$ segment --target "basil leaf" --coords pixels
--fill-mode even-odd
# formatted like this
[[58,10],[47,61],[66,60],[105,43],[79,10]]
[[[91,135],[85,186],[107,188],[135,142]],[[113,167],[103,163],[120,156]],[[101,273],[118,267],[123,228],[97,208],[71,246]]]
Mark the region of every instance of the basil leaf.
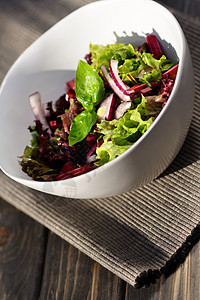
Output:
[[104,96],[105,90],[102,78],[98,75],[98,74],[90,65],[85,62],[81,60],[80,60],[76,71],[75,80],[75,88],[76,96],[78,100],[82,104],[84,108],[91,111],[94,107],[94,106],[102,102]]
[[94,124],[96,123],[97,119],[97,115],[95,111],[90,111],[84,110],[73,119],[70,129],[70,133],[68,138],[69,142],[70,147],[71,146],[81,141],[87,136],[91,129]]

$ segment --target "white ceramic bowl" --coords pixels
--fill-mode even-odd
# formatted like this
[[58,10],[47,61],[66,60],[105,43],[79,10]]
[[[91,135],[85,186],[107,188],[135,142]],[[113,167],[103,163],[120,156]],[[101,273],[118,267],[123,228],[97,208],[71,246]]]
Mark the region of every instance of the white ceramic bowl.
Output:
[[[191,59],[187,43],[182,30],[175,18],[168,10],[154,1],[146,0],[109,0],[95,2],[79,9],[60,21],[37,40],[22,54],[14,64],[3,81],[0,93],[0,138],[1,142],[0,153],[0,161],[1,169],[9,176],[20,183],[43,192],[65,197],[84,198],[93,198],[110,196],[125,192],[143,185],[157,177],[173,160],[182,146],[188,130],[192,116],[194,94],[193,75]],[[97,169],[88,173],[74,178],[61,181],[43,183],[34,181],[23,172],[18,162],[18,156],[22,155],[25,146],[30,143],[30,134],[27,128],[33,121],[33,116],[29,106],[28,96],[35,91],[40,91],[44,102],[55,99],[64,93],[65,82],[73,78],[79,59],[83,59],[89,48],[90,42],[94,44],[105,44],[117,42],[131,43],[135,46],[142,43],[146,35],[151,33],[156,34],[168,57],[172,60],[179,60],[179,68],[175,85],[171,96],[163,110],[148,131],[128,150],[116,159]]]

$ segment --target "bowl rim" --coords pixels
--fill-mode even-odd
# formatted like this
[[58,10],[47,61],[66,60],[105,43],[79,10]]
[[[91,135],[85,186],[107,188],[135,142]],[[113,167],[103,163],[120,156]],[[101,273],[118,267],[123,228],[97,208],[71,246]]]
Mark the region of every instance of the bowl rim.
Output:
[[[115,160],[110,161],[104,165],[96,168],[95,169],[81,175],[71,178],[62,180],[65,184],[75,181],[82,181],[87,175],[91,175],[96,174],[103,172],[105,168],[110,168],[115,164],[119,162],[129,155],[133,150],[139,146],[148,135],[150,135],[154,128],[166,112],[173,101],[173,100],[178,88],[180,80],[179,80],[183,72],[183,64],[184,58],[186,54],[186,48],[185,46],[186,42],[184,34],[182,29],[179,23],[173,14],[165,7],[159,3],[152,0],[141,0],[139,1],[147,2],[159,7],[164,10],[173,21],[177,31],[179,32],[181,44],[180,49],[179,66],[175,83],[171,94],[165,106],[154,121],[152,125],[148,129],[132,146],[119,156],[114,159]],[[3,90],[7,80],[12,73],[15,67],[17,67],[24,55],[34,44],[39,43],[42,38],[50,31],[59,24],[63,22],[67,19],[72,17],[80,11],[87,9],[92,6],[97,7],[101,5],[106,5],[106,3],[112,3],[131,2],[135,1],[138,2],[138,0],[100,0],[86,4],[77,9],[66,16],[60,20],[42,34],[22,52],[16,60],[8,71],[4,78],[0,87],[0,97]],[[0,167],[3,172],[8,176],[16,181],[20,182],[28,186],[36,185],[32,183],[40,184],[45,182],[35,181],[27,175],[27,178],[16,176],[8,173],[2,166],[1,161],[0,162]],[[59,182],[54,180],[52,181],[46,181],[45,183],[46,185]]]

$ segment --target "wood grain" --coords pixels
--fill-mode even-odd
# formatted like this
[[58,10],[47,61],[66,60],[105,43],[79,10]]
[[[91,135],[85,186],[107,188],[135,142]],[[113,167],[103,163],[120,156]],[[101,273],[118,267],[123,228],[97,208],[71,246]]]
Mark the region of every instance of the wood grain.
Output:
[[46,229],[36,222],[2,200],[0,198],[0,300],[9,299],[10,300],[19,299],[36,300],[39,294],[43,270],[43,266],[46,244]]
[[158,1],[155,2],[159,2],[161,4],[166,5],[171,8],[175,9],[193,18],[197,21],[200,21],[200,1],[198,0],[175,0],[177,1],[171,0],[162,0]]
[[120,279],[94,261],[54,234],[50,232],[47,247],[41,293],[40,299],[92,299],[124,299],[125,283]]

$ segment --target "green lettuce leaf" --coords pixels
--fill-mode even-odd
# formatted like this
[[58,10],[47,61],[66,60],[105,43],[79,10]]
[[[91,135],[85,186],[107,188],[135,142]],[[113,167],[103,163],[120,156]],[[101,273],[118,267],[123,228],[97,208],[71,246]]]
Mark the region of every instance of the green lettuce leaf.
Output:
[[98,166],[100,166],[112,160],[127,150],[132,145],[128,146],[130,145],[119,146],[115,144],[111,141],[109,141],[107,142],[102,144],[102,146],[96,149],[97,157],[100,160],[95,164]]
[[165,55],[162,55],[159,61],[160,61],[160,68],[162,71],[163,72],[167,71],[168,70],[174,66],[174,63],[172,62],[168,59],[167,59]]
[[[133,80],[138,73],[138,69],[141,63],[139,58],[133,58],[129,59],[126,59],[123,64],[118,67],[119,75],[121,77],[122,81],[127,83],[131,82],[130,76],[131,76]],[[128,77],[127,75],[128,73],[129,75]]]
[[128,84],[139,79],[140,82],[148,85],[149,87],[151,82],[156,82],[161,78],[162,72],[166,71],[172,67],[173,63],[168,60],[165,55],[162,55],[160,59],[155,59],[152,54],[144,52],[142,54],[134,49],[132,45],[129,44],[127,45],[119,43],[117,44],[111,44],[106,46],[100,45],[96,45],[90,44],[90,51],[91,55],[92,67],[96,69],[97,72],[101,72],[100,67],[103,64],[109,71],[109,62],[111,59],[118,60],[118,66],[119,76],[121,77],[122,81]]
[[153,122],[154,117],[148,117],[148,110],[146,106],[147,101],[146,101],[145,97],[142,97],[141,102],[135,109],[131,109],[126,112],[123,117],[118,120],[115,119],[111,121],[104,120],[99,124],[97,126],[98,133],[102,133],[104,141],[102,145],[96,149],[97,157],[98,161],[95,165],[100,166],[104,164],[104,163],[112,160],[121,154],[129,148],[146,132]]
[[105,46],[101,45],[98,45],[90,44],[90,51],[91,55],[92,67],[98,72],[100,72],[100,66],[103,65],[108,69],[110,59],[118,60],[120,66],[126,59],[132,58],[135,54],[135,50],[131,44],[126,45],[122,43],[117,43],[115,44],[109,44]]
[[[148,53],[142,53],[141,59],[142,57],[142,62],[138,70],[139,72],[143,70],[148,70],[148,72],[144,72],[144,75],[139,79],[141,83],[146,83],[147,86],[151,86],[150,82],[155,82],[161,79],[162,73],[162,72],[166,71],[172,67],[173,65],[166,57],[165,55],[162,55],[160,59],[155,59],[152,54]],[[149,68],[153,69],[149,71],[148,68]]]
[[148,53],[142,53],[141,57],[143,62],[144,62],[145,65],[150,67],[152,68],[159,69],[160,65],[160,61],[159,60],[154,58],[152,54]]
[[125,60],[123,64],[119,66],[118,71],[119,69],[119,74],[122,80],[123,81],[127,83],[127,84],[131,82],[130,76],[132,77],[132,81],[139,79],[140,82],[143,83],[147,84],[147,86],[151,86],[150,83],[158,81],[161,77],[163,72],[164,72],[170,69],[174,64],[170,62],[163,54],[159,60],[154,58],[152,54],[148,53],[145,53],[145,52],[141,54],[137,52],[135,52],[135,57],[130,59]]

